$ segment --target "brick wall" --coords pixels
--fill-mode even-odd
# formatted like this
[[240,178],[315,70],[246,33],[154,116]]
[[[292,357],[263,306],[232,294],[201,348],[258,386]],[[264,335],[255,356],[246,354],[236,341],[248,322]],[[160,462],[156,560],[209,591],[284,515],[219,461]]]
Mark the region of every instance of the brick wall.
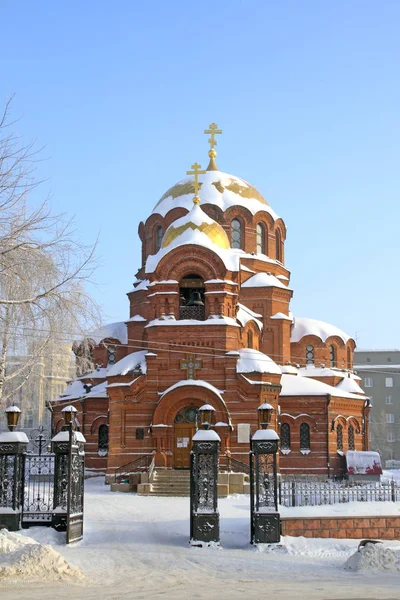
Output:
[[288,535],[297,537],[302,536],[310,538],[336,538],[359,539],[363,538],[374,539],[396,540],[400,539],[400,516],[381,516],[377,517],[353,517],[339,518],[326,517],[316,518],[312,517],[302,518],[283,518],[281,521],[282,531],[282,535]]

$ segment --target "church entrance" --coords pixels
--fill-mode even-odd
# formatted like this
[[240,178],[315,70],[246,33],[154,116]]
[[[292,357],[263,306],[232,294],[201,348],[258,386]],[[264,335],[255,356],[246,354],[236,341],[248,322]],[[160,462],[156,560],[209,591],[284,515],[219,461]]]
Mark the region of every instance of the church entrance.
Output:
[[190,406],[183,409],[176,415],[174,423],[174,469],[190,469],[190,453],[192,445],[192,438],[196,431],[197,418],[198,414],[198,407]]

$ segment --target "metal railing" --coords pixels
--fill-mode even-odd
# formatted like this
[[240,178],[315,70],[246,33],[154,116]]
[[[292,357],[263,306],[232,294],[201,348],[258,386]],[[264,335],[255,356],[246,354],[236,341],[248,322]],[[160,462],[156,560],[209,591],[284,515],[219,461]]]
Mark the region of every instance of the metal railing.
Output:
[[248,463],[243,462],[231,457],[229,454],[222,454],[220,458],[219,466],[220,470],[225,470],[234,472],[239,473],[244,473],[248,475],[250,474],[250,467]]
[[281,480],[278,485],[278,492],[279,504],[287,507],[327,505],[339,503],[345,503],[355,501],[360,502],[375,502],[388,501],[393,502],[400,501],[400,484],[393,480],[387,483],[378,482],[360,483],[351,483],[347,481],[339,482],[331,481],[327,482],[315,481]]
[[116,469],[115,474],[115,479],[116,483],[121,483],[123,479],[129,477],[129,475],[148,472],[149,474],[153,472],[154,468],[155,458],[154,454],[146,454],[148,455],[143,455],[132,461]]

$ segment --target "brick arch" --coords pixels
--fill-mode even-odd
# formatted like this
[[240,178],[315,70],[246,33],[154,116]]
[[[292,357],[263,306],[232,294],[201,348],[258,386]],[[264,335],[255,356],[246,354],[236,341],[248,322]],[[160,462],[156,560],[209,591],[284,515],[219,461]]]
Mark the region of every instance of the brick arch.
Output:
[[253,340],[253,344],[251,347],[256,350],[259,350],[260,341],[261,333],[258,327],[254,322],[250,321],[251,322],[247,322],[242,331],[242,343],[245,348],[249,347],[247,343],[248,339],[248,332],[251,332]]
[[273,232],[275,226],[275,222],[271,215],[267,212],[262,210],[259,210],[253,217],[253,222],[254,228],[257,224],[258,223],[262,223],[266,225],[268,229],[269,233]]
[[286,239],[286,227],[282,218],[278,218],[275,222],[275,230],[278,229],[279,229],[282,239],[283,243]]
[[347,428],[347,422],[346,418],[342,415],[337,415],[332,421],[332,427],[331,429],[332,431],[336,431],[339,424],[345,429]]
[[[171,280],[171,279],[179,281],[186,275],[196,273],[205,280],[219,278],[225,278],[227,270],[223,262],[219,256],[211,250],[199,246],[190,245],[182,247],[182,246],[175,248],[162,258],[158,265],[155,273],[155,277]],[[190,248],[190,252],[186,251]]]
[[317,423],[314,417],[307,414],[302,414],[294,416],[287,413],[282,413],[280,417],[281,421],[280,424],[286,423],[290,425],[293,425],[295,429],[299,430],[301,423],[306,422],[310,427],[310,431],[318,431]]
[[108,416],[106,415],[100,415],[94,419],[91,426],[90,431],[91,434],[95,433],[99,433],[98,432],[100,425],[104,424],[108,425]]
[[216,409],[215,418],[216,422],[222,421],[228,423],[230,422],[229,413],[225,404],[215,393],[208,389],[193,385],[177,388],[166,394],[160,401],[153,414],[153,425],[173,425],[175,417],[180,410],[190,405],[194,406],[198,408],[207,403],[211,404]]
[[361,426],[357,418],[353,416],[351,416],[346,418],[346,421],[348,425],[353,425],[354,429],[357,434],[361,433]]

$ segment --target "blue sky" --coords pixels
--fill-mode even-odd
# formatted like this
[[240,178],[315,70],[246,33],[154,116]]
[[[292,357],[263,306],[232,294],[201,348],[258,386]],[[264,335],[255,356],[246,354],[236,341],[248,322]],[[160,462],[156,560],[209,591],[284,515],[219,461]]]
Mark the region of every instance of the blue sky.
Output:
[[164,191],[183,176],[193,162],[207,163],[207,142],[202,130],[215,120],[224,131],[218,142],[218,165],[223,171],[240,176],[256,186],[287,225],[286,262],[292,272],[293,314],[329,321],[357,337],[359,347],[400,347],[399,284],[400,98],[400,3],[396,0],[342,0],[326,2],[308,0],[252,1],[155,2],[86,0],[52,1],[3,0],[1,11],[3,25],[0,43],[0,100],[15,92],[13,114],[22,117],[15,129],[27,139],[36,138],[46,160],[38,164],[38,177],[48,179],[41,188],[44,197],[50,190],[55,210],[75,215],[79,237],[90,243],[100,234],[98,250],[100,262],[93,291],[110,321],[128,318],[127,293],[130,289],[141,260],[137,224],[146,218]]

